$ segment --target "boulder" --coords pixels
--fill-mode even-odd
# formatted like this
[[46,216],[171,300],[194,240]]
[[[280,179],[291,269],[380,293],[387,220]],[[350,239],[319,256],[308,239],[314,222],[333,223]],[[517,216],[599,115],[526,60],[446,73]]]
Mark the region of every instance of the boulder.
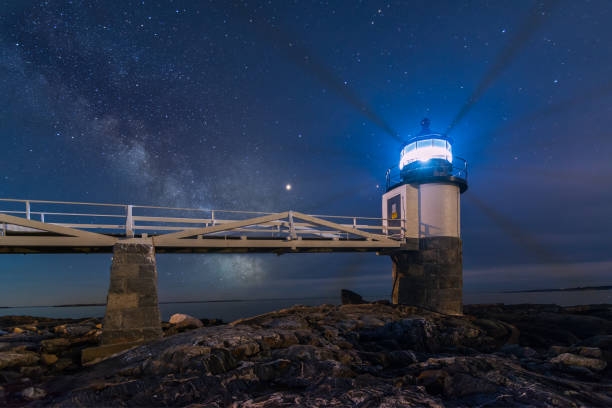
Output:
[[33,365],[39,362],[39,358],[37,354],[28,352],[24,353],[0,352],[0,370],[6,368],[25,366]]
[[448,373],[442,370],[426,370],[421,372],[417,378],[417,384],[425,387],[425,388],[429,394],[438,395],[442,394],[446,388],[450,387],[450,382],[451,380]]
[[490,336],[493,338],[504,338],[509,336],[509,330],[506,325],[499,321],[495,321],[488,319],[476,319],[473,323],[478,326]]
[[49,353],[56,353],[64,350],[68,348],[71,344],[69,340],[65,338],[55,338],[41,341],[41,346],[43,350]]
[[42,363],[46,365],[51,365],[57,362],[58,361],[58,357],[57,356],[53,354],[49,354],[43,353],[41,356]]
[[600,359],[602,356],[602,350],[596,347],[579,347],[577,350],[579,355],[586,357],[588,357]]
[[549,360],[552,363],[573,366],[585,367],[592,370],[599,371],[605,369],[606,365],[605,361],[593,358],[585,357],[578,355],[570,353],[563,353]]
[[68,368],[75,367],[75,365],[72,359],[65,358],[61,358],[54,364],[53,368],[58,371],[62,371]]
[[38,351],[39,345],[36,343],[29,343],[25,342],[23,343],[13,343],[12,342],[13,346],[9,351],[17,353],[23,353],[29,351],[35,352]]
[[37,365],[38,366],[25,366],[21,367],[19,371],[22,376],[30,378],[37,378],[43,375],[43,369],[41,366]]
[[65,327],[65,334],[72,337],[79,337],[85,335],[91,331],[93,327],[81,325],[69,325]]
[[199,328],[203,327],[203,323],[198,319],[192,316],[185,314],[175,314],[171,316],[169,323],[173,324],[179,327],[190,327]]
[[369,302],[364,301],[362,297],[358,294],[349,290],[343,289],[341,291],[341,300],[343,305],[352,304],[365,304]]
[[30,400],[36,400],[44,398],[47,394],[43,389],[36,387],[29,387],[24,389],[21,393],[21,394],[25,399]]

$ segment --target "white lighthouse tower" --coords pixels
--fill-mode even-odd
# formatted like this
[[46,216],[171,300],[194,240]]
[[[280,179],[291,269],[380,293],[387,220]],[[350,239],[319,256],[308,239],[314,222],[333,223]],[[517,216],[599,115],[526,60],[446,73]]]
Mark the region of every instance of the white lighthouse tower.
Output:
[[408,239],[419,239],[419,251],[403,251],[392,254],[393,266],[393,303],[413,305],[449,314],[462,314],[462,246],[460,231],[460,195],[467,190],[467,163],[462,159],[453,156],[452,139],[444,135],[433,132],[429,129],[430,121],[423,118],[421,132],[409,140],[401,151],[399,166],[387,172],[387,190],[382,199],[382,211],[386,226],[391,227],[390,233],[399,234]]

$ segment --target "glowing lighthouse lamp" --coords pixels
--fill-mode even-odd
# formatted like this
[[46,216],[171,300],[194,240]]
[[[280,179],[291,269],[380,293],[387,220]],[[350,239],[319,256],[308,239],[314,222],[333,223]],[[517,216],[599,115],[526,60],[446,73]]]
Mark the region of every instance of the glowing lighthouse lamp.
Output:
[[390,169],[387,173],[387,190],[382,199],[382,213],[385,225],[390,227],[387,233],[409,239],[418,239],[419,251],[400,251],[391,255],[393,262],[393,286],[392,299],[394,303],[413,305],[444,313],[462,314],[462,243],[460,237],[460,196],[467,188],[467,165],[465,160],[453,156],[452,139],[429,129],[430,121],[423,118],[421,132],[410,139],[401,151],[398,169]]

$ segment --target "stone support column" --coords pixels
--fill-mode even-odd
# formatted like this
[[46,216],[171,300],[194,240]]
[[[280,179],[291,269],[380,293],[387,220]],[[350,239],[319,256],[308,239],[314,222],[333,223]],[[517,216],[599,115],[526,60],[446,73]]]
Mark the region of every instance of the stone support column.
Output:
[[152,245],[141,243],[117,243],[114,247],[106,309],[101,340],[102,346],[124,343],[144,342],[162,337],[161,323],[157,293],[157,277],[155,251]]
[[462,314],[462,244],[461,239],[453,237],[430,237],[419,239],[419,251],[409,251],[397,252],[391,256],[393,263],[393,282],[392,303],[397,304],[402,304],[418,306],[442,313],[458,315]]

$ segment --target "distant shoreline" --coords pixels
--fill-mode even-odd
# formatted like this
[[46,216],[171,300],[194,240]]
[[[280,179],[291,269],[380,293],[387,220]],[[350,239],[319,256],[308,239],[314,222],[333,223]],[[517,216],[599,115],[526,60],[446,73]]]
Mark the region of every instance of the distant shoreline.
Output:
[[[334,296],[314,296],[310,297],[290,298],[244,299],[234,299],[200,300],[178,301],[165,301],[157,302],[160,304],[192,304],[215,303],[232,303],[245,302],[268,301],[298,300],[323,299],[336,298]],[[521,293],[556,292],[569,292],[588,291],[592,290],[599,291],[603,291],[612,290],[612,285],[596,286],[577,287],[557,289],[550,288],[538,289],[521,290],[501,291],[496,293],[514,294]],[[107,303],[85,303],[83,304],[71,304],[49,305],[21,306],[0,306],[0,309],[35,308],[57,308],[80,307],[104,307]],[[374,298],[377,296],[368,296]]]
[[[277,298],[255,299],[236,299],[218,300],[172,301],[163,301],[157,303],[159,304],[186,304],[209,303],[231,303],[257,301],[274,301],[293,300],[326,299],[335,297],[333,296],[315,296],[313,297],[287,298]],[[106,306],[106,303],[92,303],[90,304],[72,304],[50,305],[20,306],[0,306],[0,309],[31,308],[54,308],[79,307]]]
[[612,284],[607,286],[593,286],[579,287],[556,289],[539,289],[525,290],[503,291],[499,293],[525,293],[548,292],[568,292],[581,291],[598,290],[603,291],[608,290],[612,290]]

